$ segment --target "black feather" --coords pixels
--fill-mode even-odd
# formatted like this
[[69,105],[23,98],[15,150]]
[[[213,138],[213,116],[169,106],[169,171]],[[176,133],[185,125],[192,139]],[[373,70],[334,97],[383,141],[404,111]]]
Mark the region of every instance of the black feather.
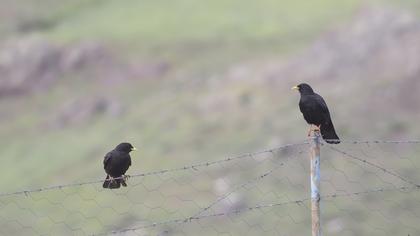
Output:
[[[126,182],[122,177],[126,172],[131,165],[131,158],[129,153],[133,150],[133,146],[128,143],[121,143],[113,150],[109,152],[105,155],[103,163],[104,165],[104,169],[107,174],[107,176],[103,184],[103,188],[108,188],[113,189],[120,188],[121,185],[125,187],[127,186]],[[118,179],[111,180],[110,177],[116,178]]]
[[299,90],[301,96],[299,104],[300,111],[301,111],[307,123],[313,125],[320,126],[321,135],[326,142],[332,144],[336,144],[340,143],[339,138],[335,131],[333,123],[330,116],[329,110],[326,103],[322,97],[314,92],[312,88],[307,84],[304,83],[297,86]]

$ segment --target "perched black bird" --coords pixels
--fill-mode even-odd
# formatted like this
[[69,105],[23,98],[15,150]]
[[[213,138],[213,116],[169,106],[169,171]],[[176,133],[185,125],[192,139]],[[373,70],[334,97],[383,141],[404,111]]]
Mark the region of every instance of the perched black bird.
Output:
[[137,150],[129,143],[120,143],[115,149],[109,152],[105,156],[103,162],[105,171],[108,174],[103,184],[103,188],[107,188],[112,189],[120,188],[121,185],[125,187],[127,186],[126,181],[127,176],[125,174],[131,164],[131,158],[129,152]]
[[339,137],[337,135],[334,128],[327,105],[322,97],[314,92],[312,88],[306,83],[303,83],[291,88],[299,91],[301,96],[299,104],[300,111],[303,113],[304,118],[311,126],[309,130],[308,135],[309,136],[311,131],[313,131],[312,126],[313,125],[317,126],[317,129],[320,130],[322,136],[324,140],[328,143],[332,144],[336,144],[340,143]]

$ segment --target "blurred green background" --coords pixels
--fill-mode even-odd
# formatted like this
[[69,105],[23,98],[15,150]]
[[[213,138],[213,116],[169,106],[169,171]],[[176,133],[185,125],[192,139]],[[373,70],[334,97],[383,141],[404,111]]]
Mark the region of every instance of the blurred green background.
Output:
[[[325,0],[304,1],[264,0],[260,1],[234,0],[195,1],[189,0],[122,1],[108,0],[32,0],[22,1],[0,0],[0,121],[1,193],[104,178],[102,163],[104,154],[123,141],[129,141],[140,149],[134,155],[130,174],[177,167],[290,143],[299,143],[306,139],[307,126],[297,106],[299,95],[289,89],[300,82],[308,82],[324,97],[329,105],[338,134],[344,140],[395,139],[414,139],[419,137],[420,54],[420,1],[410,0],[399,1]],[[218,178],[240,183],[267,170],[267,165],[258,163],[216,167],[202,175],[187,173],[173,176],[132,180],[132,188],[151,182],[173,197],[145,188],[103,191],[99,185],[45,193],[25,199],[9,197],[0,201],[3,209],[0,234],[8,235],[49,234],[53,235],[90,234],[131,227],[142,221],[159,221],[189,215],[194,208],[204,207],[221,194],[212,188]],[[196,235],[199,231],[207,235],[270,234],[299,235],[308,234],[310,226],[309,209],[291,207],[277,210],[285,215],[270,212],[231,222],[221,219],[201,225],[195,223],[189,230],[178,227],[137,232],[146,235],[158,233]],[[386,224],[390,220],[382,210],[372,216],[360,198],[355,202],[335,203],[332,209],[326,204],[325,225],[327,235],[420,235],[419,227],[413,222]],[[329,193],[353,189],[404,184],[385,180],[382,173],[372,175],[369,167],[350,165],[343,160],[328,159],[338,154],[327,153],[323,183]],[[401,148],[377,146],[359,153],[418,181],[418,145],[406,145]],[[300,161],[290,168],[282,169],[277,181],[266,182],[261,188],[276,188],[290,200],[308,196],[307,153],[300,153]],[[378,209],[406,214],[406,208],[412,208],[412,215],[403,217],[418,220],[418,193],[401,196],[395,193],[378,196],[393,202],[385,201]],[[243,192],[245,206],[262,201],[277,202],[284,199],[278,195],[252,194],[253,189]],[[179,205],[179,197],[188,195],[189,204]],[[341,148],[360,151],[357,147],[343,144]],[[334,177],[334,172],[347,172],[342,178]],[[199,191],[189,182],[196,178]],[[291,178],[297,170],[303,172],[300,177]],[[106,211],[110,205],[122,212]],[[101,199],[97,205],[86,199]],[[25,216],[32,210],[40,215]],[[153,214],[148,211],[153,208],[161,209]],[[214,226],[219,225],[223,230],[216,232]],[[147,200],[153,203],[142,208]]]

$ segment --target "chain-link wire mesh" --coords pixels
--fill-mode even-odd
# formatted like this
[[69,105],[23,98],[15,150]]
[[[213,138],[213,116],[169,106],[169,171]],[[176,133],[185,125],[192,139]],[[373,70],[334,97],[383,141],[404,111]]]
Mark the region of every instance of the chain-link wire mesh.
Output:
[[[133,175],[128,182],[128,187],[114,190],[101,188],[103,179],[16,192],[0,194],[0,235],[106,235],[110,234],[133,235],[309,235],[311,230],[309,166],[310,142],[303,142],[252,153],[248,153],[223,159]],[[345,141],[338,145],[323,144],[321,148],[321,229],[327,235],[420,235],[420,179],[419,166],[420,141]]]

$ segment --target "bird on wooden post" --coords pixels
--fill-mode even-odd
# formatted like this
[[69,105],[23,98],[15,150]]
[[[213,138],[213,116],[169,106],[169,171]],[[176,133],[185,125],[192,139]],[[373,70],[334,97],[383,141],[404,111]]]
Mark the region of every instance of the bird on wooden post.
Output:
[[303,116],[306,121],[310,126],[308,133],[309,137],[313,131],[320,131],[323,139],[328,143],[333,144],[337,144],[341,142],[334,128],[331,118],[329,110],[325,101],[321,96],[314,92],[310,85],[302,83],[291,88],[294,90],[298,90],[301,96],[300,98],[299,105],[300,111],[302,112]]

